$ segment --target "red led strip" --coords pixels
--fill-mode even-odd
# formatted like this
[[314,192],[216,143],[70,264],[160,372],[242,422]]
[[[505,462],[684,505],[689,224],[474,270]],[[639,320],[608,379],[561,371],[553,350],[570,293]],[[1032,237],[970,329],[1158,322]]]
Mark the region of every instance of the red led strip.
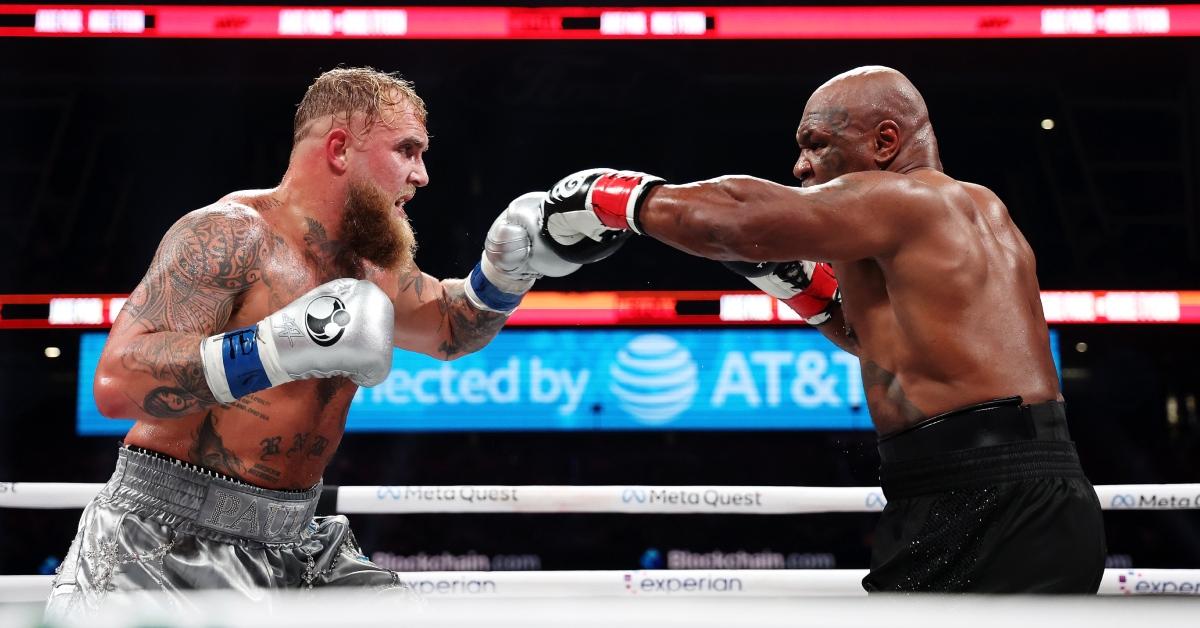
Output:
[[0,37],[116,37],[282,39],[325,38],[484,39],[976,39],[1067,37],[1186,37],[1200,35],[1200,5],[1112,6],[822,7],[651,7],[629,8],[567,7],[541,8],[499,7],[323,7],[137,5],[107,6],[65,5],[0,5]]
[[[803,324],[784,304],[762,293],[745,291],[725,292],[715,291],[535,292],[529,294],[508,323],[514,326],[656,326],[790,324]],[[1054,324],[1200,324],[1200,291],[1043,291],[1042,300],[1047,322]],[[125,300],[125,295],[0,295],[0,329],[108,328]],[[29,306],[46,308],[50,315],[34,315]]]

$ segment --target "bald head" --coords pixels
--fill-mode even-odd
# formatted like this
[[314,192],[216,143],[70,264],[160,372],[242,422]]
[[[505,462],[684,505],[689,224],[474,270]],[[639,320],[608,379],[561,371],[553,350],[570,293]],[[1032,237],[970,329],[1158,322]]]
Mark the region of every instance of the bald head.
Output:
[[806,129],[820,130],[850,141],[861,139],[860,156],[870,158],[846,164],[845,172],[870,169],[905,171],[918,167],[940,167],[940,159],[926,104],[918,89],[901,72],[882,66],[862,66],[837,75],[819,87],[808,99],[797,137],[802,142]]

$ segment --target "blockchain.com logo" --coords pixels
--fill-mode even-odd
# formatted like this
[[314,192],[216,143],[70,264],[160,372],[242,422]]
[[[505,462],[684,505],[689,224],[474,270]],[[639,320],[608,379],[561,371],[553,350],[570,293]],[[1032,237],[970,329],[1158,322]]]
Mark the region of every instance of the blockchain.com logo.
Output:
[[619,406],[642,423],[656,425],[667,423],[690,407],[698,390],[697,367],[688,349],[671,337],[660,334],[644,334],[634,338],[617,352],[616,358],[610,368],[610,390],[619,402]]

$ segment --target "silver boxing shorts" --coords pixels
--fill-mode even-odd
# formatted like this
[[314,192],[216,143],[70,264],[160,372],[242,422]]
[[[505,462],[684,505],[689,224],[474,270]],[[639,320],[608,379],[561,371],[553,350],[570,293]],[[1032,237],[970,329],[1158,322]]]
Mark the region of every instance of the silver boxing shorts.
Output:
[[382,589],[401,588],[397,574],[370,562],[362,553],[344,516],[313,517],[322,485],[301,492],[277,491],[252,486],[162,455],[122,447],[111,479],[83,511],[76,536],[53,584],[46,610],[48,619],[77,616],[101,608],[111,594],[128,604],[132,594],[149,591],[154,600],[188,608],[183,591],[202,589],[232,589],[252,599],[262,599],[268,589],[356,586]]

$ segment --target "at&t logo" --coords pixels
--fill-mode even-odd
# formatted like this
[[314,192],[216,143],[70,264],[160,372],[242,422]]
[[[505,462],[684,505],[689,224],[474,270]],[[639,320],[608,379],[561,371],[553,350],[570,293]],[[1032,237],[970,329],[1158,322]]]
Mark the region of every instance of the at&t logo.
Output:
[[636,337],[618,351],[610,370],[611,377],[610,390],[618,400],[620,407],[643,423],[653,425],[664,424],[691,407],[698,389],[697,368],[688,349],[669,336],[658,334],[644,334]]

